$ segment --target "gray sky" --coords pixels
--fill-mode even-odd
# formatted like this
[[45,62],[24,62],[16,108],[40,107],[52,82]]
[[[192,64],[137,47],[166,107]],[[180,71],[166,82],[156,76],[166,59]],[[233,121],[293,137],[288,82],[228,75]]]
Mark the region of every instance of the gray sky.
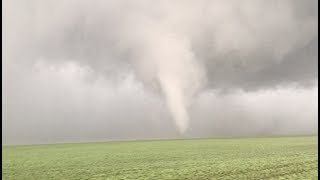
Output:
[[161,138],[180,138],[252,135],[299,134],[317,134],[318,114],[318,2],[314,0],[305,1],[297,0],[247,0],[153,1],[127,1],[45,0],[5,0],[3,4],[3,80],[3,140],[5,144],[47,143]]

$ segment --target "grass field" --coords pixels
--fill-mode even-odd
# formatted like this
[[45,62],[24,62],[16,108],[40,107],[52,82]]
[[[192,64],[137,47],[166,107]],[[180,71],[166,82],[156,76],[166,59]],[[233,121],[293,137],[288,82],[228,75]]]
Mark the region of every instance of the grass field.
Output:
[[166,179],[231,179],[235,180],[242,179],[317,179],[318,175],[317,169],[318,163],[317,136],[310,137],[288,137],[266,138],[228,139],[171,140],[155,141],[143,141],[121,142],[74,144],[39,145],[25,146],[3,146],[2,175],[3,179],[7,180],[14,179],[21,180],[26,179],[30,180],[69,179],[79,180],[80,179],[153,179],[157,180]]

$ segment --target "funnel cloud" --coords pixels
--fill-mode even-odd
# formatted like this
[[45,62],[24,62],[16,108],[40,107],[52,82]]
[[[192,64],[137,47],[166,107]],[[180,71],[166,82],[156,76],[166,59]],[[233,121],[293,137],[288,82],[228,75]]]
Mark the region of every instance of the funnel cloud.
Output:
[[317,134],[318,112],[318,59],[318,1],[280,0],[242,0],[158,1],[154,2],[146,1],[117,0],[99,1],[72,0],[68,1],[30,0],[4,0],[3,5],[3,90],[3,143],[14,144],[71,142],[140,139],[275,135],[284,134]]

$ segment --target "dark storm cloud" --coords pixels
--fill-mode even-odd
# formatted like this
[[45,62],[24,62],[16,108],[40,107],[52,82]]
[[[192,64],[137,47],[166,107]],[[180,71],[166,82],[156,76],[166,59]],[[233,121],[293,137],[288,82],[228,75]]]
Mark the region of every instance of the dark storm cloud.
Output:
[[[173,34],[182,34],[189,39],[193,52],[200,61],[205,62],[205,68],[209,75],[207,76],[209,84],[217,88],[221,85],[227,87],[231,84],[236,87],[245,88],[273,85],[288,81],[306,81],[317,76],[317,24],[318,16],[317,1],[309,1],[305,2],[288,0],[290,1],[272,1],[268,2],[260,1],[246,1],[242,2],[232,1],[210,1],[190,2],[178,1],[171,3],[163,0],[152,5],[148,2],[135,3],[131,1],[96,1],[92,2],[80,1],[72,1],[68,2],[60,1],[53,2],[39,1],[20,2],[18,1],[8,2],[7,29],[7,39],[14,47],[18,46],[20,56],[26,59],[34,60],[41,56],[51,60],[70,59],[92,66],[97,70],[104,71],[112,71],[116,65],[116,71],[123,66],[125,72],[130,65],[129,60],[136,58],[141,42],[130,43],[130,35],[134,36],[136,29],[143,33],[143,28],[149,28],[150,21],[160,24],[159,27],[170,28]],[[296,69],[302,66],[300,70]]]
[[262,68],[257,67],[257,70],[252,64],[248,65],[245,65],[245,60],[233,56],[225,57],[219,62],[212,61],[208,63],[210,70],[208,75],[211,79],[210,83],[213,88],[222,88],[226,89],[235,88],[242,88],[250,91],[265,88],[273,88],[279,85],[290,85],[295,84],[303,87],[313,85],[318,75],[318,40],[314,39],[308,44],[306,46],[288,54],[279,62],[273,59],[269,56],[264,57],[260,55],[253,56],[252,58],[262,60],[257,66],[261,64]]

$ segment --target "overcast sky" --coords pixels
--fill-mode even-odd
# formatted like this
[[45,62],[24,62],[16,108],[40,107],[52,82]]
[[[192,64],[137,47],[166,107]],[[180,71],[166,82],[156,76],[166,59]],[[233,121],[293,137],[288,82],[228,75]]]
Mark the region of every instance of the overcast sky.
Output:
[[315,134],[318,130],[318,0],[303,1],[299,0],[202,0],[198,1],[178,0],[142,1],[124,0],[67,0],[4,0],[3,5],[2,76],[3,144],[14,144],[74,142],[164,138],[182,138],[236,136],[258,136],[286,134]]

